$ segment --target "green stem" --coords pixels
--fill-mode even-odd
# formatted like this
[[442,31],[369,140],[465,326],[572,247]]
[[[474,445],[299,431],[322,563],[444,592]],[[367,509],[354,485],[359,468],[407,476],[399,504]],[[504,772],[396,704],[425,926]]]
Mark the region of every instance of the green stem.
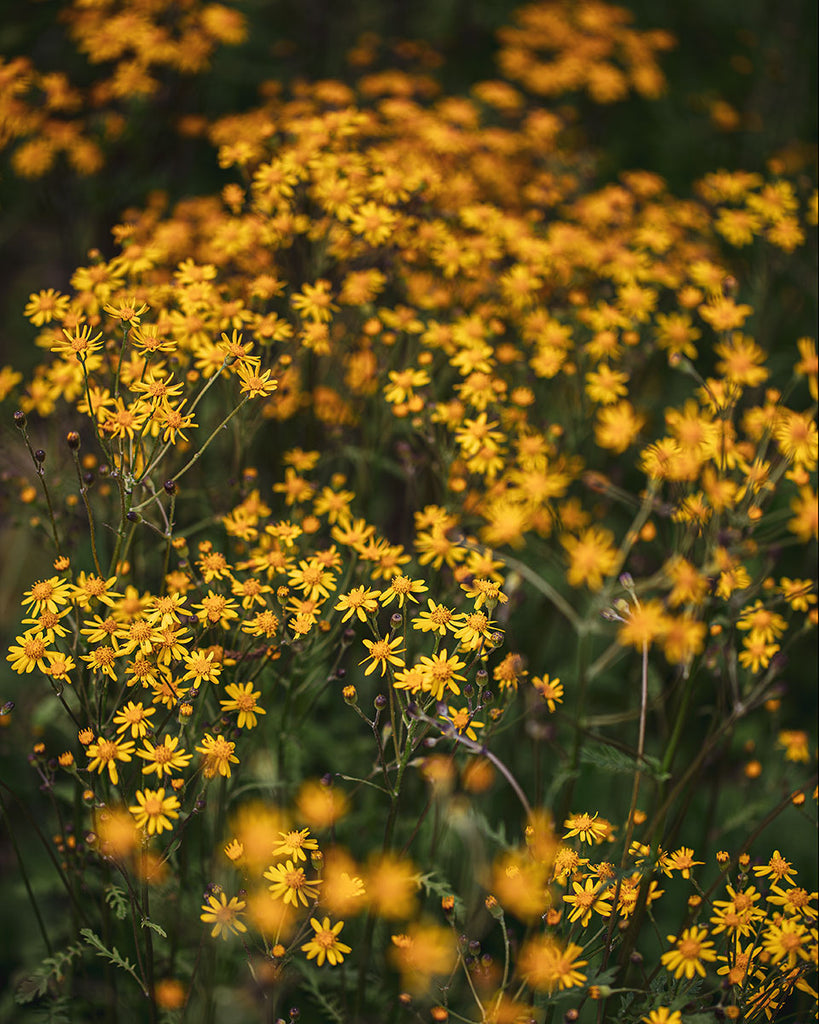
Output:
[[95,526],[94,520],[88,497],[88,489],[83,479],[79,458],[78,448],[71,448],[78,480],[80,493],[85,509],[88,522],[92,553],[95,569],[98,576],[102,577],[102,572],[97,552]]
[[[174,483],[190,469],[197,462],[216,436],[248,402],[249,398],[245,397],[212,432],[202,446],[185,465],[168,481]],[[157,500],[157,495],[153,495],[137,505],[132,505],[129,511],[137,512],[151,503]],[[144,474],[137,483],[142,481],[146,474]]]

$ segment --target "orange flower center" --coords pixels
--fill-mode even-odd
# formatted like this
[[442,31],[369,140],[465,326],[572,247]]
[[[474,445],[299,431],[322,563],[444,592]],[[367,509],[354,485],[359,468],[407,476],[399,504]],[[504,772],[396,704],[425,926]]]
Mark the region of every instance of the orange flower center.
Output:
[[26,656],[32,659],[38,660],[44,656],[46,644],[42,639],[36,638],[30,638],[24,645],[23,649]]

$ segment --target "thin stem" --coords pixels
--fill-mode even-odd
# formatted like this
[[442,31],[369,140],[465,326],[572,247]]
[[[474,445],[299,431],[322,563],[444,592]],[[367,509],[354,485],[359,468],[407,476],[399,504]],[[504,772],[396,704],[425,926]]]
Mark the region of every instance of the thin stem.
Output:
[[[174,483],[190,469],[197,462],[216,436],[244,406],[250,400],[246,396],[213,431],[201,447],[185,465],[168,481]],[[153,495],[137,505],[132,505],[128,511],[137,512],[157,499],[157,495]]]
[[94,519],[88,498],[88,489],[83,479],[79,458],[79,453],[77,448],[72,447],[71,449],[78,480],[80,493],[85,509],[89,526],[92,555],[97,575],[102,577],[102,573],[97,552],[95,526]]
[[27,448],[34,464],[36,473],[40,481],[47,504],[56,553],[60,554],[61,550],[54,511],[49,490],[45,478],[44,462],[38,459],[32,446],[26,427],[25,418],[20,427]]

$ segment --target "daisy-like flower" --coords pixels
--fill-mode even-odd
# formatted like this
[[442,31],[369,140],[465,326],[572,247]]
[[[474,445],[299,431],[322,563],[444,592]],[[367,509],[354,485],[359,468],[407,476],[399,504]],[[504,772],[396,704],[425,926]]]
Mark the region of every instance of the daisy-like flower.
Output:
[[799,921],[793,918],[781,918],[777,924],[773,924],[765,930],[763,937],[763,945],[765,950],[770,956],[773,963],[778,964],[784,960],[788,968],[794,968],[799,960],[808,961],[810,957],[809,947],[815,943],[806,927]]
[[115,635],[114,641],[121,655],[126,656],[132,654],[138,647],[142,654],[146,656],[151,654],[155,645],[161,638],[160,631],[145,618],[137,618],[127,625],[120,627]]
[[762,978],[764,974],[757,965],[755,961],[761,949],[755,941],[750,941],[743,949],[739,942],[735,943],[726,954],[718,956],[717,961],[723,965],[717,968],[717,975],[727,975],[728,984],[738,986],[744,985],[748,976]]
[[70,302],[70,297],[57,292],[53,287],[30,295],[29,300],[24,309],[24,314],[35,326],[40,327],[52,321],[52,319],[62,320],[66,313]]
[[[162,743],[155,744],[148,740],[145,741],[143,749],[136,751],[137,756],[147,762],[142,770],[143,774],[156,773],[159,780],[166,775],[171,776],[175,771],[180,771],[190,763],[192,755],[185,752],[184,748],[177,749],[179,742],[179,737],[172,737],[166,733]],[[154,709],[148,712],[152,714]]]
[[135,434],[141,430],[150,412],[149,406],[139,398],[127,405],[121,396],[114,400],[112,408],[106,412],[100,426],[114,438],[134,440]]
[[135,296],[123,300],[117,305],[110,303],[104,305],[103,308],[109,315],[119,320],[123,326],[139,326],[141,315],[149,309],[148,305],[144,303],[137,305],[137,300]]
[[566,552],[569,560],[567,578],[570,585],[576,587],[586,584],[591,590],[599,590],[602,586],[604,577],[611,575],[617,569],[618,559],[618,551],[613,545],[614,536],[607,528],[589,527],[578,537],[566,534],[559,539]]
[[478,740],[476,730],[484,727],[484,723],[474,719],[467,707],[457,709],[451,706],[447,706],[447,713],[442,716],[444,720],[449,722],[459,734],[465,735],[470,739],[474,741]]
[[240,390],[250,398],[259,397],[267,397],[278,389],[278,380],[270,376],[272,371],[268,368],[262,372],[260,368],[260,359],[254,358],[243,361],[238,368],[238,375],[242,383]]
[[570,815],[564,822],[564,827],[568,830],[563,838],[578,836],[582,842],[586,842],[590,844],[599,843],[603,841],[609,833],[608,822],[598,821],[598,811],[593,815],[585,813]]
[[365,671],[365,675],[372,674],[380,665],[382,678],[384,676],[388,664],[404,667],[404,660],[398,655],[405,652],[398,650],[404,638],[399,635],[390,641],[385,639],[374,641],[366,639],[362,641],[369,651],[368,656],[358,663],[362,665],[366,662],[372,662]]
[[246,905],[245,901],[232,897],[229,902],[224,892],[220,892],[218,896],[212,895],[207,896],[201,908],[203,912],[199,917],[203,922],[214,925],[211,931],[211,937],[220,936],[226,940],[229,934],[243,933],[247,931],[245,924],[240,920],[240,916]]
[[184,382],[173,382],[173,373],[169,373],[166,377],[156,374],[153,370],[149,370],[144,379],[134,381],[130,386],[131,391],[144,395],[146,400],[150,402],[151,410],[155,411],[158,407],[169,405],[171,399],[177,397],[184,389]]
[[100,645],[92,650],[86,655],[81,655],[81,660],[86,661],[92,672],[98,672],[112,679],[116,679],[116,661],[118,654],[117,650],[111,646],[107,645]]
[[129,810],[133,815],[138,826],[147,830],[148,835],[161,834],[163,831],[173,829],[172,819],[179,818],[179,800],[175,795],[165,796],[165,788],[157,790],[136,790],[137,805],[129,806]]
[[199,604],[192,605],[192,610],[196,613],[200,623],[204,626],[219,624],[223,630],[230,628],[231,621],[239,618],[238,606],[235,600],[209,590],[207,594]]
[[291,860],[287,860],[284,864],[272,865],[265,871],[263,876],[273,883],[268,887],[274,899],[282,899],[285,904],[290,904],[296,907],[299,902],[306,907],[309,901],[318,898],[318,887],[321,883],[320,879],[309,880],[301,867],[295,867]]
[[330,322],[333,312],[337,311],[338,307],[332,303],[332,295],[330,289],[330,282],[320,278],[314,285],[304,284],[302,291],[291,296],[291,304],[302,319],[307,319],[316,322]]
[[[92,329],[90,325],[86,324],[81,327],[77,325],[70,331],[63,329],[64,340],[56,341],[49,350],[65,358],[74,357],[82,363],[90,356],[101,349],[103,345],[99,340],[102,336],[102,331],[92,336]],[[89,364],[88,369],[92,369]]]
[[237,683],[226,686],[225,691],[229,699],[220,701],[221,706],[225,712],[238,712],[237,725],[241,728],[251,729],[257,725],[257,716],[266,714],[265,710],[257,704],[262,692],[253,690],[253,684],[249,682],[244,684]]
[[610,916],[612,908],[609,883],[596,882],[593,878],[587,878],[584,883],[572,882],[573,894],[563,895],[563,901],[572,908],[569,914],[569,922],[580,921],[582,927],[587,926],[593,911],[604,917]]
[[158,407],[152,414],[152,420],[158,424],[161,434],[164,443],[176,444],[177,438],[188,442],[188,436],[183,432],[189,429],[195,429],[199,426],[195,421],[192,413],[184,414],[183,409],[187,400],[183,400],[178,405],[164,404]]
[[752,605],[745,606],[737,621],[738,628],[744,631],[752,631],[764,641],[769,643],[775,641],[783,634],[787,627],[787,622],[782,616],[766,608],[760,600],[756,600]]
[[454,631],[459,622],[454,610],[436,602],[429,598],[427,600],[428,610],[421,612],[411,620],[413,628],[425,632],[435,632],[441,636],[445,635],[448,629]]
[[304,829],[286,832],[279,832],[280,841],[273,849],[273,855],[289,857],[295,862],[307,860],[305,850],[318,850],[318,843],[316,839],[310,836],[310,829]]
[[280,623],[279,619],[274,613],[269,610],[265,610],[256,614],[253,618],[242,622],[241,630],[245,633],[260,637],[264,637],[269,640],[276,635],[279,629]]
[[427,584],[420,580],[413,580],[399,572],[391,578],[389,587],[380,593],[381,604],[385,607],[391,603],[393,599],[397,598],[399,608],[403,608],[405,599],[417,603],[417,599],[414,595],[428,590]]
[[475,611],[479,610],[485,605],[491,608],[499,603],[503,604],[508,601],[508,596],[501,590],[502,582],[491,578],[482,577],[474,580],[470,583],[461,583],[461,588],[467,596],[475,601]]
[[112,589],[116,582],[116,577],[104,579],[92,573],[88,574],[81,572],[77,578],[76,582],[72,589],[71,598],[74,603],[85,609],[90,608],[92,601],[96,600],[113,607],[121,594],[115,593]]
[[812,604],[817,604],[817,596],[812,592],[814,585],[813,580],[803,579],[791,579],[787,577],[782,577],[778,588],[792,609],[799,611],[807,612]]
[[460,641],[460,645],[464,650],[475,651],[487,642],[491,643],[493,634],[504,632],[482,611],[476,610],[470,613],[462,613],[456,624],[458,628],[454,629],[454,637]]
[[206,732],[202,744],[196,747],[196,751],[202,754],[204,763],[203,772],[206,778],[212,778],[217,774],[229,778],[231,774],[231,764],[239,764],[239,759],[234,755],[235,744],[224,739],[221,735],[213,736]]
[[16,638],[17,644],[9,646],[7,659],[11,664],[12,669],[19,674],[27,674],[32,672],[36,669],[45,672],[47,668],[46,659],[49,654],[56,654],[56,651],[49,652],[47,642],[40,636],[23,635]]
[[57,637],[66,637],[69,633],[69,629],[60,621],[69,614],[70,609],[66,607],[57,612],[45,610],[34,616],[28,616],[22,619],[22,624],[27,627],[25,635],[38,635],[49,644]]
[[49,652],[47,655],[49,662],[48,666],[45,671],[52,679],[61,681],[71,683],[69,673],[76,668],[76,664],[71,656],[60,653],[55,653]]
[[290,570],[288,574],[289,583],[305,594],[307,599],[311,601],[317,601],[329,598],[330,592],[336,590],[336,578],[316,557],[299,561],[298,567]]
[[674,870],[680,871],[683,878],[688,880],[691,876],[691,869],[696,866],[705,863],[694,861],[694,849],[682,847],[673,853],[668,855],[660,861],[660,865],[663,871],[668,877],[672,876]]
[[422,689],[430,693],[439,701],[443,699],[444,693],[448,691],[457,696],[461,692],[457,682],[465,681],[465,677],[459,671],[466,667],[466,662],[462,661],[454,653],[451,657],[446,650],[442,650],[430,657],[425,656],[420,659],[417,667],[423,676]]
[[395,672],[393,683],[394,689],[405,689],[412,693],[416,693],[422,690],[425,676],[417,666],[410,667]]
[[72,585],[60,576],[53,576],[48,579],[36,581],[29,590],[25,591],[21,603],[30,615],[38,616],[45,611],[57,613],[60,607],[68,604],[72,595]]
[[257,604],[263,608],[265,607],[265,600],[264,595],[272,592],[272,588],[255,577],[249,577],[244,580],[234,580],[231,586],[233,594],[241,599],[242,608],[246,610],[251,609]]
[[706,972],[702,962],[713,962],[718,958],[713,943],[707,941],[707,929],[694,926],[684,930],[678,940],[674,935],[668,936],[668,941],[676,944],[674,948],[661,955],[661,963],[678,979],[684,975],[689,981],[697,975],[704,977]]
[[[206,549],[203,544],[200,548],[201,556],[195,563],[206,583],[225,578],[231,578],[232,567],[227,561],[222,552]],[[214,593],[209,590],[209,594]]]
[[185,651],[183,656],[188,669],[181,679],[181,683],[191,679],[194,686],[200,686],[203,681],[217,683],[221,672],[221,665],[214,661],[214,651],[206,652],[199,649],[189,653]]
[[587,964],[587,961],[579,958],[583,951],[582,947],[570,942],[564,949],[551,935],[535,937],[525,944],[521,952],[519,965],[521,971],[534,989],[552,993],[555,989],[562,990],[582,985],[586,980],[586,976],[579,969]]
[[550,713],[554,713],[557,704],[563,703],[563,699],[564,691],[563,686],[559,678],[551,679],[547,673],[542,677],[534,676],[531,680],[532,684],[541,696],[546,702],[549,709]]
[[748,936],[755,930],[757,922],[764,917],[764,910],[753,905],[761,899],[761,894],[756,891],[753,885],[738,893],[732,886],[726,885],[729,900],[713,900],[715,915],[710,918],[713,936],[725,931],[734,938]]
[[322,966],[326,960],[332,966],[342,963],[344,954],[351,953],[351,948],[337,938],[344,925],[342,920],[331,926],[329,917],[324,917],[321,923],[315,918],[310,918],[310,924],[314,931],[313,937],[306,943],[301,946],[301,950],[307,953],[307,959],[316,959],[317,966]]
[[126,741],[119,739],[109,740],[99,736],[96,741],[88,745],[86,752],[89,759],[88,769],[92,771],[96,770],[101,774],[107,768],[112,785],[117,785],[119,780],[118,775],[117,762],[130,762],[135,745],[133,741]]
[[137,703],[130,701],[115,714],[113,720],[117,733],[125,734],[130,728],[132,738],[141,739],[145,736],[151,726],[150,718],[156,713],[156,708],[145,709],[141,702]]
[[767,901],[784,908],[789,915],[798,916],[811,920],[817,917],[817,910],[809,904],[817,899],[817,892],[811,893],[800,887],[796,887],[785,890],[775,884],[771,889],[771,894],[766,897]]
[[378,600],[379,592],[358,585],[346,594],[340,595],[337,603],[334,608],[345,612],[341,621],[346,623],[354,614],[362,622],[366,621],[367,615],[375,612],[378,608]]

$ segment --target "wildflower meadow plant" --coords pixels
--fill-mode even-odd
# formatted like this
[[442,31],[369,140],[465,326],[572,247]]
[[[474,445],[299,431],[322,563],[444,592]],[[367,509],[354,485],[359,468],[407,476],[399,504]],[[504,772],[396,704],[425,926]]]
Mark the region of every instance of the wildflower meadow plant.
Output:
[[[806,677],[817,621],[817,355],[815,338],[787,332],[767,283],[816,251],[817,191],[808,179],[718,169],[680,199],[657,174],[636,170],[599,184],[567,103],[576,93],[609,104],[633,91],[652,99],[667,87],[657,59],[673,42],[664,32],[638,31],[620,6],[535,2],[501,32],[498,78],[478,83],[468,96],[446,96],[428,70],[362,73],[355,81],[268,83],[259,105],[206,126],[227,180],[220,193],[128,210],[114,230],[116,255],[91,254],[63,291],[44,286],[24,306],[43,359],[26,379],[10,365],[0,370],[0,391],[27,461],[11,483],[49,560],[19,596],[20,624],[6,654],[3,720],[27,747],[40,803],[28,807],[14,778],[0,784],[27,924],[9,1010],[19,1019],[214,1021],[598,1021],[802,1020],[816,1008],[815,679]],[[133,55],[93,95],[153,90],[158,64],[199,71],[214,44],[241,44],[242,20],[222,5],[186,4],[182,37],[154,21],[156,4],[118,4],[138,24]],[[94,5],[65,4],[79,47],[102,59],[121,36]],[[48,123],[13,155],[19,174],[34,174]],[[7,102],[22,94],[7,67]],[[181,66],[196,38],[196,67]]]

